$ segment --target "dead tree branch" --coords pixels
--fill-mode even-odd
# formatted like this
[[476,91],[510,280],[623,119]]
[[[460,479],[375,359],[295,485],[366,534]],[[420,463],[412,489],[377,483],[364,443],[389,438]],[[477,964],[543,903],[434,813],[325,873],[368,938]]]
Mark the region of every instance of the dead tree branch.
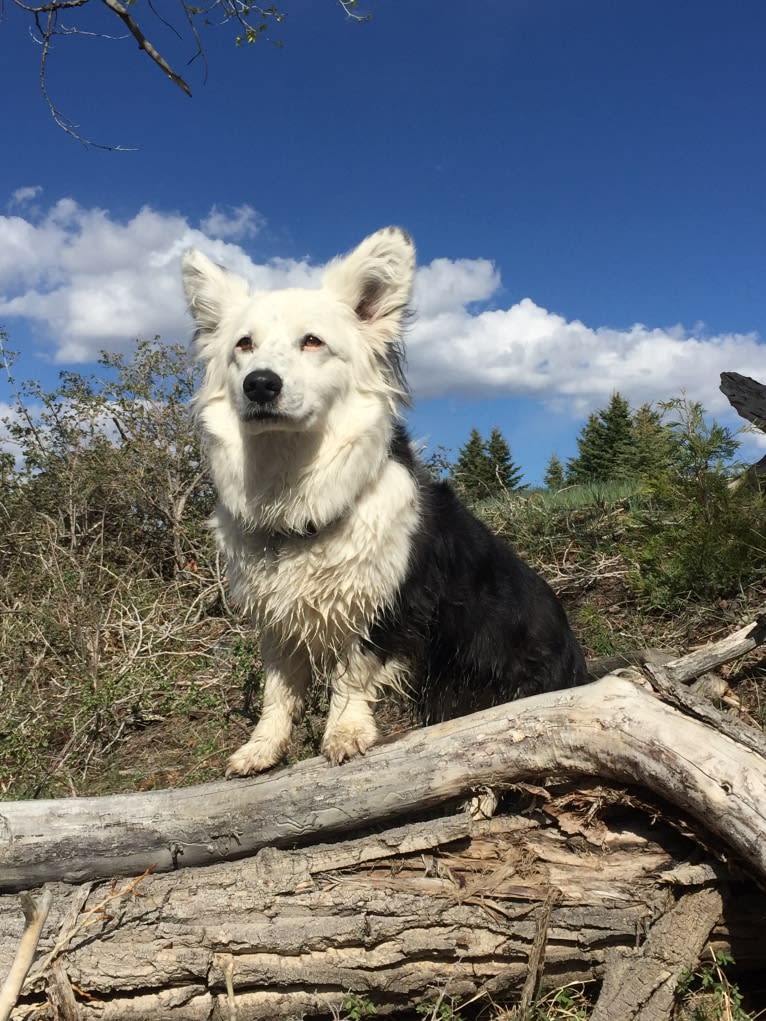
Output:
[[[748,740],[752,730],[705,704],[704,715],[698,709],[699,698],[683,690],[672,705],[623,676],[611,675],[583,688],[537,696],[404,735],[337,769],[319,758],[261,776],[182,789],[107,797],[7,803],[0,810],[0,883],[4,889],[20,889],[59,878],[71,881],[136,873],[151,865],[165,871],[246,856],[265,846],[289,846],[424,812],[469,795],[473,789],[548,776],[592,776],[641,784],[704,823],[760,876],[766,876],[766,763],[759,741]],[[655,680],[659,690],[673,683]]]
[[33,961],[42,930],[48,915],[53,900],[51,891],[45,890],[36,903],[29,894],[22,894],[20,901],[25,920],[25,925],[14,960],[0,991],[0,1021],[7,1021],[16,1002]]

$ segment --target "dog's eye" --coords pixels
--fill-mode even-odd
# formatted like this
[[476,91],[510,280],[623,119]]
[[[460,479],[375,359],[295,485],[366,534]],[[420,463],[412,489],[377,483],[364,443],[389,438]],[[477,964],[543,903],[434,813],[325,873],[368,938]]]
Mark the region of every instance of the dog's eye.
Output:
[[235,348],[243,352],[248,352],[252,351],[253,346],[252,342],[252,338],[249,336],[244,336],[239,339],[236,343]]
[[324,343],[320,338],[313,334],[309,333],[302,338],[301,345],[301,349],[304,350],[308,349],[313,350],[323,347]]

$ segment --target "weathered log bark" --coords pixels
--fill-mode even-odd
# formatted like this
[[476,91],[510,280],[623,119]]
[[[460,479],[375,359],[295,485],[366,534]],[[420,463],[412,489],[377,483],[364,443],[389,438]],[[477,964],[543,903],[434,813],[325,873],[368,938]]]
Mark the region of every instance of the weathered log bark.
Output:
[[[91,1018],[181,1021],[313,1017],[337,1008],[345,990],[369,994],[382,1015],[437,994],[504,997],[513,988],[529,1003],[539,974],[547,985],[607,977],[597,1009],[610,1019],[619,1002],[620,1021],[662,1019],[672,998],[673,978],[707,939],[733,949],[740,966],[765,964],[762,940],[766,901],[753,885],[732,893],[729,882],[748,882],[709,864],[690,864],[683,836],[641,832],[641,821],[610,828],[596,811],[610,796],[585,792],[563,801],[525,783],[551,827],[522,816],[474,822],[464,813],[369,835],[374,826],[439,810],[487,784],[496,789],[542,778],[595,776],[645,787],[696,820],[702,845],[733,856],[761,881],[766,875],[766,742],[762,734],[725,715],[679,683],[723,660],[720,644],[699,654],[645,665],[648,681],[633,669],[575,690],[546,694],[402,736],[339,769],[317,759],[260,778],[124,797],[0,804],[0,886],[8,891],[52,881],[177,870],[168,876],[141,875],[122,886],[49,886],[54,903],[14,1018],[40,1015],[46,995],[55,1021]],[[0,896],[0,973],[10,965],[24,928],[17,896]],[[668,931],[698,902],[692,936],[668,964]],[[729,641],[727,658],[753,648],[764,636],[760,618]],[[346,834],[358,837],[334,845],[279,851]],[[688,885],[706,895],[678,900],[675,891]],[[648,976],[643,985],[619,976]]]
[[612,949],[608,952],[606,973],[599,999],[589,1021],[610,1021],[633,1018],[637,1021],[663,1021],[670,1016],[675,1000],[676,988],[683,971],[692,971],[722,911],[723,903],[719,891],[704,888],[684,896],[653,926],[643,947],[637,951]]
[[[766,430],[766,384],[735,372],[723,372],[720,377],[720,389],[740,416],[749,421],[761,430]],[[748,467],[743,477],[731,485],[736,485],[744,479],[749,479],[754,485],[763,487],[766,483],[766,455]]]
[[8,967],[2,969],[6,977],[0,989],[0,1021],[6,1021],[17,999],[34,959],[39,939],[51,905],[52,897],[50,891],[45,891],[36,903],[29,895],[22,895],[20,902],[25,921],[24,929],[18,941],[18,948],[12,960],[8,962]]
[[[766,760],[763,737],[683,691],[674,707],[624,677],[611,675],[583,688],[537,696],[404,735],[339,768],[317,758],[264,776],[185,789],[110,797],[7,803],[0,807],[0,888],[10,891],[53,880],[74,881],[138,873],[153,865],[159,872],[239,858],[266,846],[291,846],[420,813],[470,794],[476,788],[547,776],[592,776],[640,784],[700,820],[758,875],[766,878]],[[694,707],[704,706],[704,721]]]
[[[263,850],[252,859],[135,881],[118,890],[109,884],[79,888],[52,884],[53,907],[40,945],[43,956],[33,970],[13,1018],[45,1018],[46,984],[76,1000],[79,1021],[219,1021],[233,1017],[240,1021],[326,1016],[350,992],[368,997],[380,1016],[401,1011],[411,1019],[417,1002],[432,1002],[441,991],[464,1002],[476,996],[501,1002],[518,994],[540,947],[543,988],[599,979],[618,950],[636,966],[635,948],[647,930],[657,933],[674,920],[678,901],[690,887],[715,900],[720,876],[729,890],[725,867],[687,863],[696,846],[669,826],[632,812],[632,829],[619,814],[610,829],[593,811],[609,801],[610,791],[596,788],[544,802],[533,818],[505,817],[473,822],[466,813],[385,831],[372,837],[296,851]],[[740,880],[708,923],[715,948],[732,950],[741,966],[755,968],[763,961],[762,934],[766,897]],[[0,896],[0,973],[8,963],[24,926],[16,895]],[[622,995],[623,1012],[604,1016],[627,1021],[630,996]],[[628,795],[611,792],[613,802],[631,802]]]
[[766,427],[766,385],[751,378],[735,372],[723,372],[720,376],[720,389],[741,417],[746,419],[760,428]]

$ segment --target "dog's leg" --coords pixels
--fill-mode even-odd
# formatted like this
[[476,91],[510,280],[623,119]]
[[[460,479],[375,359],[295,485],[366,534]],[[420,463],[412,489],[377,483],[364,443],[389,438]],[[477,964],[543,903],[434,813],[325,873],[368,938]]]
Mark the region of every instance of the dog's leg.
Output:
[[328,719],[322,743],[322,751],[332,764],[338,764],[347,759],[364,752],[376,742],[378,733],[372,709],[380,687],[392,683],[398,666],[390,662],[384,667],[375,655],[356,645],[338,665],[332,679],[332,689]]
[[309,657],[304,649],[289,651],[280,648],[275,640],[265,632],[261,638],[261,654],[264,668],[265,680],[262,713],[250,739],[230,757],[225,776],[246,775],[269,769],[283,758],[289,743],[293,722],[300,719],[304,711],[305,695],[311,676]]

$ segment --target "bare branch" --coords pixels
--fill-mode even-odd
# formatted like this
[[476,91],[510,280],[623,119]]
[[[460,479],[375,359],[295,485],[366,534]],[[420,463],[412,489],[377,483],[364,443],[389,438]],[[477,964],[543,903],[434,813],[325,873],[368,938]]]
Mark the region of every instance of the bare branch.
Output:
[[[76,125],[59,110],[49,93],[47,83],[47,72],[52,40],[56,34],[77,34],[77,30],[58,28],[58,8],[65,6],[73,7],[82,5],[89,0],[64,0],[64,2],[45,5],[45,10],[34,11],[37,30],[41,37],[42,49],[39,71],[40,88],[54,122],[66,133],[83,145],[108,151],[134,151],[126,147],[108,145],[96,142],[83,136]],[[44,25],[41,19],[41,13],[48,13]]]
[[353,20],[359,22],[365,22],[371,19],[371,14],[357,14],[356,9],[358,0],[337,0],[347,16]]
[[[188,61],[189,66],[201,57],[205,66],[203,79],[207,80],[207,61],[200,24],[206,28],[227,25],[234,27],[236,44],[253,43],[263,37],[269,38],[270,25],[282,23],[286,16],[284,11],[275,5],[262,5],[243,0],[202,0],[198,4],[188,0],[177,0],[187,29],[179,22],[178,27],[172,23],[156,0],[147,0],[148,9],[159,24],[172,32],[180,40],[193,38],[194,51]],[[119,38],[97,31],[89,31],[79,24],[64,27],[59,21],[61,13],[85,9],[92,0],[9,0],[20,10],[26,13],[34,23],[32,32],[42,45],[40,72],[41,91],[54,122],[66,133],[84,145],[111,151],[125,151],[126,147],[105,145],[84,137],[77,126],[59,110],[49,94],[47,86],[47,64],[54,36],[94,36],[102,39]],[[101,4],[122,23],[144,53],[158,66],[165,76],[188,96],[192,95],[189,82],[177,72],[149,38],[131,11],[131,4],[125,0],[100,0]],[[358,22],[368,21],[370,16],[357,13],[357,0],[337,0],[346,16]],[[270,39],[277,47],[282,45],[280,40]],[[0,0],[0,16],[4,1]]]
[[45,13],[56,13],[61,10],[85,6],[91,0],[50,0],[50,2],[42,4],[28,4],[23,2],[23,0],[14,0],[15,5],[23,10],[36,16]]
[[139,46],[164,72],[179,88],[191,97],[191,89],[185,80],[173,70],[167,62],[148,39],[125,7],[117,0],[101,0],[117,17],[122,20],[136,40]]
[[32,963],[42,930],[52,903],[52,893],[47,889],[36,902],[27,894],[23,894],[20,899],[25,919],[25,928],[12,966],[0,990],[0,1021],[7,1021],[16,1002]]

